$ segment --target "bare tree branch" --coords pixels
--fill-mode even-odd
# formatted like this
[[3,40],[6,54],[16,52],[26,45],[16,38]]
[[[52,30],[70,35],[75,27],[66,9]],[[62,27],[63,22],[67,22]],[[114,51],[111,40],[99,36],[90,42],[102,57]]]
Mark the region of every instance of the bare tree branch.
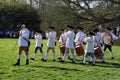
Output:
[[120,0],[107,0],[110,1],[112,3],[116,4],[120,4]]

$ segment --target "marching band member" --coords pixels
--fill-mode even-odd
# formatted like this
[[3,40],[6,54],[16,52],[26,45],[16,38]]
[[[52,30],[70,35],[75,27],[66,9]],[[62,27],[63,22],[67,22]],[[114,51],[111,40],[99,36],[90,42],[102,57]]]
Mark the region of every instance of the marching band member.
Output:
[[103,54],[102,53],[102,48],[101,50],[102,46],[102,41],[103,43],[102,38],[101,34],[100,34],[98,29],[97,28],[93,30],[94,36],[94,49],[95,49],[94,53],[96,57],[96,58],[101,59],[102,59]]
[[94,50],[94,42],[93,35],[95,35],[91,32],[90,31],[87,38],[85,38],[85,40],[87,44],[86,43],[86,48],[84,56],[83,63],[82,64],[84,65],[88,56],[90,55],[92,58],[92,65],[95,65]]
[[55,56],[55,50],[54,45],[55,47],[55,42],[56,34],[54,30],[54,27],[51,27],[50,25],[49,30],[50,31],[46,31],[46,36],[48,39],[47,45],[46,56],[44,60],[45,61],[47,61],[48,54],[51,49],[53,53],[53,61],[56,61]]
[[18,43],[19,47],[18,54],[18,58],[17,63],[14,64],[14,66],[19,66],[20,64],[20,62],[22,51],[24,51],[26,55],[26,61],[25,65],[28,65],[29,63],[29,61],[28,54],[29,56],[28,52],[29,50],[28,43],[30,32],[26,27],[26,26],[27,25],[23,24],[22,23],[21,28],[19,35]]
[[34,57],[29,59],[34,60],[35,60],[38,49],[39,49],[42,55],[41,61],[42,60],[44,60],[44,55],[42,49],[42,45],[43,47],[42,42],[42,34],[41,36],[42,31],[36,31],[35,36],[36,41],[34,54],[33,56]]
[[99,30],[97,28],[93,30],[94,34],[94,46],[96,47],[97,46],[102,47],[102,43],[103,43],[101,34],[99,34]]
[[60,60],[60,62],[64,62],[67,56],[68,56],[69,50],[70,48],[73,58],[72,63],[75,63],[75,59],[74,46],[74,40],[75,34],[73,30],[73,27],[69,25],[67,25],[68,32],[66,34],[66,39],[67,37],[66,43],[66,47],[64,56],[63,60]]
[[63,29],[61,29],[61,33],[62,33],[60,36],[59,40],[60,44],[60,55],[59,59],[63,59],[61,58],[63,53],[64,56],[65,47],[66,41],[65,30]]
[[107,47],[108,48],[110,52],[111,58],[112,59],[114,59],[114,55],[112,51],[112,49],[113,41],[112,43],[113,39],[114,39],[118,38],[110,31],[113,30],[109,27],[107,27],[106,30],[105,34],[103,36],[104,47],[103,54],[103,59],[102,59],[104,63],[105,61],[104,60],[104,56],[106,52]]
[[55,47],[57,45],[56,41],[57,37],[57,34],[55,30],[55,27],[53,27],[53,29],[55,37]]
[[83,45],[84,39],[86,35],[83,31],[83,28],[79,27],[77,27],[78,34],[77,32],[75,39],[75,45],[77,49],[77,46],[81,46],[83,47],[79,48],[83,50],[82,52],[79,51],[78,53],[76,48],[76,52],[78,56],[80,55],[84,55],[84,53]]

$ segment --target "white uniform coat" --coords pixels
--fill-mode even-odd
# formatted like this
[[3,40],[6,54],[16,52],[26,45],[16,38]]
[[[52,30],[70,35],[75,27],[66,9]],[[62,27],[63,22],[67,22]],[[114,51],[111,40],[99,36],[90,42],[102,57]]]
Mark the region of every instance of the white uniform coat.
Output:
[[25,37],[28,41],[30,33],[30,32],[27,28],[25,28],[21,30],[19,34],[20,34],[18,41],[18,46],[28,46],[28,42],[24,39]]
[[46,33],[46,37],[48,38],[47,47],[54,47],[55,46],[55,42],[56,34],[54,31],[50,31],[52,32]]
[[60,36],[59,41],[61,44],[65,44],[66,42],[66,38],[65,33],[62,33]]
[[35,47],[41,47],[42,39],[42,35],[40,34],[36,35],[35,36],[36,42]]
[[74,31],[70,30],[72,31],[68,31],[66,34],[66,39],[67,37],[66,44],[66,48],[74,49],[74,39],[75,35]]
[[83,32],[78,32],[76,35],[75,39],[75,43],[76,45],[81,44],[82,44],[83,47],[83,42],[85,37],[85,33]]
[[85,40],[87,44],[86,45],[86,49],[85,53],[94,53],[94,42],[93,37],[87,37]]
[[94,46],[102,46],[99,44],[102,44],[103,40],[102,42],[102,37],[98,32],[94,37]]

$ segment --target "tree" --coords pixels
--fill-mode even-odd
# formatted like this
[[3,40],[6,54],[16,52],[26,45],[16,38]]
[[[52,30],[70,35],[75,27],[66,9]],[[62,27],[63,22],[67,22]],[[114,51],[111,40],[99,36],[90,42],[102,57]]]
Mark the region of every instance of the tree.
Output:
[[78,17],[81,22],[79,23],[82,25],[86,25],[86,24],[90,26],[90,25],[93,26],[99,25],[102,24],[107,24],[105,23],[109,24],[115,22],[117,24],[119,24],[120,16],[120,11],[119,13],[120,7],[120,1],[118,0],[102,0],[98,1],[94,0],[63,0],[63,1],[68,8],[71,9],[71,14],[72,14]]
[[68,9],[64,4],[63,6],[63,2],[60,0],[51,0],[47,1],[49,0],[44,0],[43,4],[44,6],[40,13],[41,15],[42,21],[41,25],[42,29],[46,30],[46,28],[47,30],[49,26],[54,26],[55,27],[57,32],[60,32],[61,27],[62,28],[66,28],[66,25],[69,24],[76,26],[78,22],[77,23],[78,19],[76,16],[72,15],[69,13],[70,9]]
[[40,11],[43,7],[43,1],[41,0],[28,0],[28,1],[30,4],[31,5],[34,7],[35,7]]
[[41,20],[40,21],[40,16],[37,10],[31,6],[27,4],[23,4],[22,2],[22,4],[18,3],[19,4],[13,3],[1,3],[0,10],[0,17],[1,15],[0,20],[1,23],[0,24],[0,29],[4,29],[5,31],[5,29],[14,28],[19,24],[23,23],[27,24],[27,25],[30,29],[35,30],[39,29],[40,27],[39,28],[40,24]]

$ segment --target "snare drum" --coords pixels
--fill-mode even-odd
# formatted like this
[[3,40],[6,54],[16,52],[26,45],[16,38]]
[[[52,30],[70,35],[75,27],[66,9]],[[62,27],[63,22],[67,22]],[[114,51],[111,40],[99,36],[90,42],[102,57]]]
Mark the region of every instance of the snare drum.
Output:
[[100,47],[95,47],[94,50],[94,54],[97,59],[102,59],[102,51]]
[[65,50],[65,45],[63,44],[61,45],[60,46],[60,51],[64,56]]
[[82,45],[75,45],[75,49],[77,56],[81,56],[85,54],[83,53],[85,53],[83,48]]
[[109,34],[105,33],[103,36],[103,40],[104,44],[110,44],[112,41],[112,37],[110,33]]

